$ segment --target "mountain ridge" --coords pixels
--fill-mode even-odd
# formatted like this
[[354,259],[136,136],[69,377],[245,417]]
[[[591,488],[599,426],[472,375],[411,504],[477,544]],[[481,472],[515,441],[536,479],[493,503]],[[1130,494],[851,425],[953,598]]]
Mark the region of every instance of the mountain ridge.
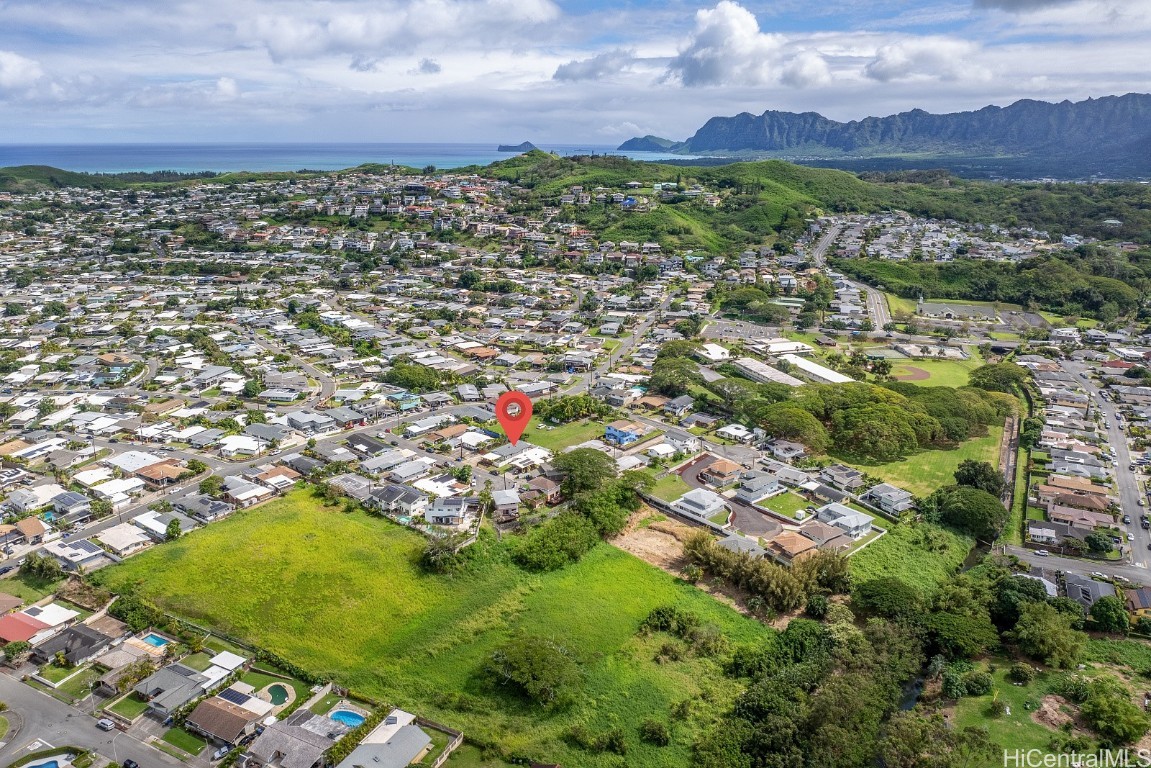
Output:
[[1072,157],[1081,166],[1088,152],[1101,173],[1109,167],[1120,167],[1132,174],[1151,174],[1151,157],[1145,149],[1151,145],[1151,94],[1129,94],[1055,103],[1022,98],[1006,107],[991,105],[972,111],[936,114],[917,108],[892,115],[839,122],[812,111],[799,113],[768,110],[757,116],[746,111],[730,117],[711,117],[686,141],[676,142],[653,136],[637,137],[624,142],[619,149],[633,151],[658,147],[661,151],[682,154],[723,153],[740,154],[766,154],[836,158],[898,157],[913,154],[929,157],[1027,157],[1053,167],[1062,158]]

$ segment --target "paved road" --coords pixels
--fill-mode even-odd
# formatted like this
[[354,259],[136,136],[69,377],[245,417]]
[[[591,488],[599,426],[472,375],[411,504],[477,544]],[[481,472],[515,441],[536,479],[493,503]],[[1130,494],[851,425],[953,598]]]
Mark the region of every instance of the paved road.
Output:
[[4,674],[0,674],[0,700],[4,700],[25,724],[0,751],[0,762],[6,764],[16,759],[30,741],[38,739],[55,746],[70,745],[94,750],[118,764],[129,758],[138,762],[142,768],[177,767],[183,765],[180,761],[138,741],[129,734],[117,731],[103,732],[95,726],[95,719]]
[[[1118,429],[1117,407],[1099,396],[1099,389],[1087,374],[1089,368],[1085,364],[1066,360],[1061,364],[1065,370],[1080,377],[1080,384],[1093,399],[1094,405],[1105,418],[1107,425],[1104,433],[1116,457],[1115,473],[1119,499],[1122,512],[1131,516],[1133,524],[1125,527],[1134,537],[1130,552],[1132,565],[1147,569],[1151,552],[1148,548],[1151,543],[1151,532],[1143,530],[1138,523],[1139,515],[1145,510],[1137,505],[1141,495],[1137,475],[1127,468],[1132,464],[1126,435]],[[1145,572],[1144,578],[1149,578]]]
[[1088,575],[1093,572],[1100,572],[1112,577],[1121,576],[1137,584],[1151,583],[1151,575],[1146,568],[1123,564],[1115,564],[1054,556],[1039,556],[1032,550],[1008,544],[1003,550],[1008,554],[1016,556],[1021,560],[1035,566]]

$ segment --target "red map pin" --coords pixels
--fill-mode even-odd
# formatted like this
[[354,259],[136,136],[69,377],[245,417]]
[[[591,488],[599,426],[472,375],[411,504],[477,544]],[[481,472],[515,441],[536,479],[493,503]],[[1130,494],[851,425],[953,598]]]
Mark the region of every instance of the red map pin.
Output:
[[517,443],[527,426],[532,415],[532,403],[529,397],[520,391],[510,390],[501,395],[496,404],[496,418],[513,445]]

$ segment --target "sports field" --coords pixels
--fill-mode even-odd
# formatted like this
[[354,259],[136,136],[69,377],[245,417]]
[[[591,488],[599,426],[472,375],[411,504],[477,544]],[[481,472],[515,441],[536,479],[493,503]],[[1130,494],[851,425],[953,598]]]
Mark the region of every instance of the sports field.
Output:
[[910,359],[894,362],[892,376],[898,380],[911,382],[923,386],[939,386],[960,387],[968,385],[971,371],[983,365],[983,361],[974,359],[960,360]]
[[[580,723],[597,735],[618,726],[626,733],[628,766],[689,766],[692,744],[701,729],[718,717],[740,688],[723,675],[717,660],[694,657],[661,665],[652,660],[666,637],[637,638],[638,624],[654,607],[674,603],[722,629],[733,642],[764,642],[772,630],[740,615],[700,591],[614,547],[600,545],[576,565],[546,575],[527,574],[510,563],[502,544],[484,540],[477,546],[487,548],[465,574],[454,577],[426,574],[417,565],[424,539],[383,519],[321,505],[304,489],[153,549],[98,573],[100,581],[118,590],[132,587],[174,613],[239,636],[274,651],[305,668],[332,677],[358,691],[461,729],[471,737],[541,761],[594,767],[619,765],[618,756],[582,752],[562,739],[569,727]],[[587,676],[575,705],[550,713],[488,683],[482,670],[492,651],[515,632],[551,637],[577,650]],[[648,717],[668,721],[672,706],[690,699],[693,717],[674,723],[672,745],[658,748],[640,741],[637,728]]]

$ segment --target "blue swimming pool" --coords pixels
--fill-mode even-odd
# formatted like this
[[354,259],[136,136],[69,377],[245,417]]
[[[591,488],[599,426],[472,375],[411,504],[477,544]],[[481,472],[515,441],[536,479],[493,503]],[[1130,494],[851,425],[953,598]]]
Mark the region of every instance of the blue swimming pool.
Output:
[[331,719],[350,727],[355,727],[361,725],[365,720],[365,716],[353,711],[340,709],[332,712],[326,715]]
[[59,768],[59,762],[54,759],[52,760],[28,766],[25,768]]
[[160,648],[172,642],[169,639],[154,633],[150,633],[141,639],[146,643],[154,647]]

